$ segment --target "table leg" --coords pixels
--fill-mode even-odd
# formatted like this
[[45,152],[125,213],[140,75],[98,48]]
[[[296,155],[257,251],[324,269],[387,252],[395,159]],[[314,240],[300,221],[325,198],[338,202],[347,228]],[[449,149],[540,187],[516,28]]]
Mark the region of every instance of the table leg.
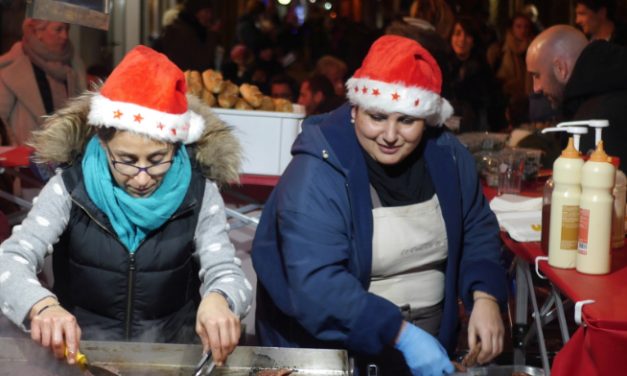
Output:
[[534,320],[537,332],[538,340],[538,345],[540,349],[542,365],[546,376],[550,376],[550,369],[546,344],[542,328],[542,319],[533,287],[532,276],[530,272],[527,264],[525,262],[524,273],[526,282],[529,292],[529,296],[531,300],[534,316]]
[[524,365],[525,363],[524,336],[528,328],[527,318],[528,312],[528,297],[529,291],[526,282],[524,269],[529,267],[525,261],[517,257],[514,259],[515,265],[515,278],[516,282],[515,303],[515,322],[512,335],[513,337],[513,361],[515,365]]
[[563,304],[559,293],[552,282],[551,285],[551,294],[554,296],[555,300],[558,319],[560,329],[563,343],[565,345],[568,341],[570,339],[567,325],[565,315]]

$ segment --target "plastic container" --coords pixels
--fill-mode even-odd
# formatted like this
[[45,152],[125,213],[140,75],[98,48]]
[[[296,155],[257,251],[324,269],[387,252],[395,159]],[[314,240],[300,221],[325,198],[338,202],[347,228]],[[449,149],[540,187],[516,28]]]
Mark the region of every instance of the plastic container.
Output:
[[576,263],[576,271],[587,274],[609,274],[611,263],[610,253],[614,197],[611,194],[614,187],[616,170],[612,164],[610,157],[603,151],[603,141],[599,141],[595,151],[583,165],[581,173],[581,180],[582,190],[580,199],[579,222],[579,230]]
[[291,113],[213,108],[212,109],[223,121],[234,128],[234,133],[242,145],[244,157],[242,163],[242,173],[247,174],[279,176],[283,172],[292,158],[290,151],[293,143],[300,131],[300,124],[305,115],[300,106],[294,105],[297,112]]
[[581,172],[583,161],[579,152],[574,146],[574,140],[570,136],[567,147],[562,152],[561,156],[556,159],[553,166],[553,180],[554,186],[551,198],[549,241],[549,265],[558,268],[575,268],[576,264],[579,223],[579,201],[581,193]]
[[554,186],[553,179],[549,178],[545,183],[543,190],[542,210],[541,237],[541,248],[545,254],[548,254],[549,248],[550,217],[551,204],[551,200]]
[[612,249],[624,247],[625,241],[625,213],[627,189],[627,178],[621,170],[617,169],[615,177],[615,183],[612,194],[613,194],[614,200],[612,223],[612,228],[611,243]]

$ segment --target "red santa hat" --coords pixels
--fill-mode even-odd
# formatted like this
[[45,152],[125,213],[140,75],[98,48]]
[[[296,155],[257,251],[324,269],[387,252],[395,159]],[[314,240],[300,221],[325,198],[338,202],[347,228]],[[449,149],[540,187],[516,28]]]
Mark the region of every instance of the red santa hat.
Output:
[[137,46],[128,53],[110,75],[98,93],[92,99],[87,123],[96,126],[113,127],[146,135],[152,138],[169,142],[193,143],[199,139],[205,127],[205,120],[198,114],[189,110],[186,95],[186,83],[183,72],[164,55],[144,46]]
[[425,119],[428,125],[440,125],[453,114],[453,108],[447,100],[441,97],[442,74],[438,65],[430,53],[414,40],[394,35],[386,35],[376,40],[371,47],[361,66],[346,83],[347,95],[351,103],[361,107],[382,110],[388,113],[397,112]]

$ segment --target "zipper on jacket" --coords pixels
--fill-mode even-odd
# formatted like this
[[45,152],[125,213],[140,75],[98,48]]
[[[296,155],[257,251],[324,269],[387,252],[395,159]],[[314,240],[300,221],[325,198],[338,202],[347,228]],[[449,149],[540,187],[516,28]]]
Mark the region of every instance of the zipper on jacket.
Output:
[[135,267],[135,257],[134,253],[130,253],[129,256],[128,279],[127,298],[126,314],[125,327],[125,338],[129,341],[131,337],[132,309],[134,281]]

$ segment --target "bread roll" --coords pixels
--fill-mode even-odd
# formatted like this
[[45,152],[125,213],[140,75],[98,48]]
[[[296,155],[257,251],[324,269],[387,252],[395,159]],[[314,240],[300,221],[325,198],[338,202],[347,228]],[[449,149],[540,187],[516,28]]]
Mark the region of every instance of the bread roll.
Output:
[[237,96],[239,95],[239,87],[235,84],[229,80],[225,80],[227,81],[224,81],[224,85],[222,93],[224,93]]
[[202,97],[201,97],[205,103],[211,107],[217,106],[216,105],[217,101],[215,97],[212,93],[207,90],[205,90],[203,89],[202,93]]
[[275,109],[274,103],[272,98],[268,96],[263,96],[262,99],[260,107],[259,106],[258,110],[269,111],[274,111]]
[[202,74],[202,81],[206,89],[214,94],[218,94],[222,92],[224,87],[224,82],[223,78],[222,73],[211,69],[206,69]]
[[220,107],[225,108],[232,108],[238,100],[238,96],[230,93],[220,93],[218,96],[218,103]]
[[236,103],[235,104],[234,108],[238,110],[251,110],[253,109],[251,105],[246,101],[242,98],[238,98]]
[[195,95],[200,97],[202,95],[203,85],[202,78],[199,72],[194,70],[189,70],[184,73],[186,80],[187,88],[187,92]]
[[257,86],[245,83],[240,86],[239,90],[242,96],[249,104],[255,108],[257,108],[261,106],[263,95]]
[[292,104],[289,100],[282,98],[273,98],[274,105],[274,109],[275,111],[284,112],[293,112],[293,108]]

